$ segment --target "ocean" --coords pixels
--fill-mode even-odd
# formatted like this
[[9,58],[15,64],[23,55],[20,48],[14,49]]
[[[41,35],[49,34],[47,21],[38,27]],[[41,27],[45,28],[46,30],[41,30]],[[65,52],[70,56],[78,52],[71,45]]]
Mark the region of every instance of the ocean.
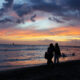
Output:
[[[46,64],[47,61],[46,60],[44,57],[44,55],[47,50],[48,46],[46,45],[14,45],[4,44],[0,44],[0,71],[6,70],[19,68],[26,67],[38,66],[39,65]],[[75,56],[70,56],[62,58],[64,57],[62,57],[60,58],[60,62],[63,62],[73,60],[80,60],[80,47],[78,46],[60,46],[61,52],[61,53],[65,53],[65,54],[69,55],[73,53],[75,53]]]

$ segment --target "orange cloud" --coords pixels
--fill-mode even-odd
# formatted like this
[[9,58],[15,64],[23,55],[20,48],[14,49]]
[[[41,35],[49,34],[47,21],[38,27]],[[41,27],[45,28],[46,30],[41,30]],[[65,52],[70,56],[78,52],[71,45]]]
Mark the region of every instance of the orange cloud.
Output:
[[3,39],[8,40],[23,41],[35,41],[49,39],[49,40],[62,41],[75,40],[73,39],[80,40],[80,36],[79,38],[80,32],[80,27],[58,27],[60,28],[55,28],[47,30],[36,30],[24,29],[26,30],[18,29],[12,29],[0,30],[0,38]]
[[62,36],[74,36],[78,35],[76,36],[80,35],[80,27],[73,27],[69,26],[67,27],[61,27],[50,30],[50,31],[55,33],[55,35]]

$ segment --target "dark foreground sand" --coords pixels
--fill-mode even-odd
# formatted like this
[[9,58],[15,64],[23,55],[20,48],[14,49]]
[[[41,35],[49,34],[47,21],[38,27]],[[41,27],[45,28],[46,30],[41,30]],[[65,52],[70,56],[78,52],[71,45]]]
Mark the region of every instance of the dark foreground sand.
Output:
[[1,72],[0,73],[0,80],[80,80],[80,61],[67,61],[69,62],[64,62],[59,64],[50,66],[44,65],[36,67],[26,68],[17,69]]

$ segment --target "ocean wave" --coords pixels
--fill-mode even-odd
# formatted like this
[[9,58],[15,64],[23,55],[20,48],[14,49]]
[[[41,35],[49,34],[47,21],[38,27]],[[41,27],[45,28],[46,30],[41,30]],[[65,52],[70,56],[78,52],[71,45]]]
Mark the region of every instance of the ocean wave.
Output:
[[10,62],[21,61],[26,61],[33,60],[42,59],[44,57],[33,57],[33,58],[21,59],[8,59],[0,60],[0,64],[2,62]]
[[30,51],[33,50],[31,51],[36,50],[46,50],[44,47],[43,49],[37,48],[28,48],[26,49],[0,49],[0,51]]

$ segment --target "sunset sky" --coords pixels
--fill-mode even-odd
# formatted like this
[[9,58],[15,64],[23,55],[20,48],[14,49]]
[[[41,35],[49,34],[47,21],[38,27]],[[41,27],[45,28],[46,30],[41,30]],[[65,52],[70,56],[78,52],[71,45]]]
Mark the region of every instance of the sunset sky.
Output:
[[62,45],[69,45],[80,46],[80,0],[0,0],[0,44],[6,43],[7,44],[13,43],[13,42],[17,44],[42,44],[40,45],[44,44],[44,45],[46,44],[58,42]]

